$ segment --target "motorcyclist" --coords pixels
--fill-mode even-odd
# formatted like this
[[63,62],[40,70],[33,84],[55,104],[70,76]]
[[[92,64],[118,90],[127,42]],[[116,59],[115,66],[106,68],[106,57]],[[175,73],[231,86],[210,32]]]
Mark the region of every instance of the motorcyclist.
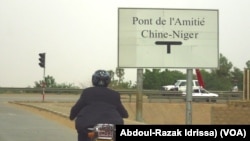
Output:
[[90,140],[87,135],[88,131],[88,128],[92,127],[97,124],[100,123],[120,124],[124,124],[123,118],[128,118],[128,113],[121,101],[120,97],[120,93],[109,88],[108,87],[109,84],[111,80],[111,78],[108,72],[104,70],[96,70],[92,76],[92,81],[93,87],[90,87],[83,90],[80,97],[77,102],[73,106],[70,111],[70,117],[69,115],[70,120],[75,120],[75,127],[77,131],[78,135],[78,141],[90,141]]

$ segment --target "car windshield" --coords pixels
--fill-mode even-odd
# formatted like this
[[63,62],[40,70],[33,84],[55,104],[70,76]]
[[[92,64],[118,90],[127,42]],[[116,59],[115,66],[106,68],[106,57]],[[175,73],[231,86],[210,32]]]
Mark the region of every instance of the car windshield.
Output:
[[203,88],[199,89],[194,89],[193,92],[196,93],[209,93],[209,91]]
[[201,91],[201,93],[209,93],[209,91],[205,89],[202,88]]
[[198,81],[195,81],[196,86],[200,86],[199,85]]
[[174,85],[177,86],[179,85],[180,81],[176,81]]
[[177,86],[186,86],[186,81],[176,81],[174,85]]

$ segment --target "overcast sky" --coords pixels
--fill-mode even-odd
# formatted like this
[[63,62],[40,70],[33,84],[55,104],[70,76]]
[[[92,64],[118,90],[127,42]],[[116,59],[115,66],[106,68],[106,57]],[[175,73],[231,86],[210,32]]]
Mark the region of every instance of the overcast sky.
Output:
[[[57,83],[72,83],[78,86],[86,86],[90,84],[91,76],[94,71],[98,69],[114,70],[117,66],[118,7],[139,8],[160,8],[193,9],[219,9],[219,52],[223,54],[237,68],[244,69],[246,61],[250,60],[250,50],[248,41],[250,36],[250,19],[249,15],[250,11],[250,0],[105,0],[107,1],[99,0],[0,0],[0,54],[0,87],[23,87],[34,86],[34,82],[42,79],[43,75],[43,70],[38,64],[39,53],[46,52],[46,74],[54,77]],[[132,82],[136,81],[136,69],[125,69],[125,81],[131,80]],[[208,58],[211,55],[204,53]]]

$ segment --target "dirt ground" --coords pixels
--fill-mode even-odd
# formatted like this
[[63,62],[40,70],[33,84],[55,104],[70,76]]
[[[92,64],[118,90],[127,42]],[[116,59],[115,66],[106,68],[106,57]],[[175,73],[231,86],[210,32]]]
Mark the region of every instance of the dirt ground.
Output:
[[[143,103],[142,119],[141,122],[136,121],[136,103],[129,103],[125,102],[124,105],[128,111],[130,116],[128,119],[125,119],[125,124],[185,124],[186,116],[186,107],[185,103]],[[40,108],[35,108],[32,106],[25,106],[14,104],[10,104],[13,106],[27,110],[33,113],[38,114],[56,122],[60,123],[64,125],[73,129],[74,129],[74,121],[70,121],[68,117],[70,109],[70,107],[75,103],[59,103],[55,102],[57,103],[25,103],[27,104],[34,105],[39,107],[51,109],[62,114],[55,114],[48,110],[44,110]],[[226,105],[220,104],[208,104],[204,103],[202,104],[194,103],[192,106],[192,120],[193,124],[211,124],[211,107],[213,106],[217,106],[221,107]]]
[[[185,124],[186,120],[186,102],[179,103],[181,102],[173,103],[175,102],[148,102],[147,99],[144,99],[141,112],[142,118],[140,122],[136,121],[137,111],[137,105],[135,100],[131,102],[127,101],[122,101],[129,114],[129,118],[125,119],[125,124]],[[70,110],[74,103],[75,102],[40,102],[29,101],[27,102],[22,102],[27,106],[23,106],[18,104],[8,103],[12,106],[23,109],[27,110],[33,113],[38,114],[50,120],[52,120],[68,127],[74,129],[74,121],[70,121],[68,117]],[[192,103],[192,124],[211,124],[211,109],[213,106],[222,107],[226,106],[226,104],[210,103]],[[56,111],[56,114],[50,111]],[[48,109],[50,110],[43,110]],[[66,97],[68,96],[63,96]],[[79,96],[74,96],[77,97]]]

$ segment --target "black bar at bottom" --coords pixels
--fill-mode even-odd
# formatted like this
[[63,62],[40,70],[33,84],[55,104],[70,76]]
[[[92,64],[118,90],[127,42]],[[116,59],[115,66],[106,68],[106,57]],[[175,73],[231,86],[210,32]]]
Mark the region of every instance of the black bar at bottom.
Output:
[[230,140],[245,141],[249,141],[250,139],[250,125],[117,125],[116,128],[116,141],[125,141],[137,139],[141,140],[142,139],[156,140],[161,139],[165,140],[172,139],[199,139],[203,141],[219,141]]

